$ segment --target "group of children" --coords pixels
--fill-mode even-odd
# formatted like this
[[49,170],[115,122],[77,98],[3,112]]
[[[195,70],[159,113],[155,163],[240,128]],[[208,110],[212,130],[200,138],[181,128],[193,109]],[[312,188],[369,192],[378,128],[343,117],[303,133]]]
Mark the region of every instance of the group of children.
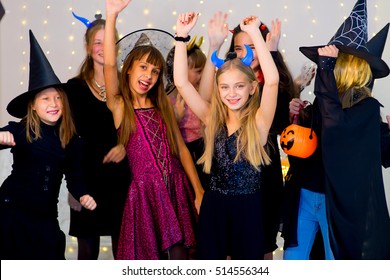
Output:
[[[142,30],[131,48],[117,43],[116,19],[132,0],[106,0],[106,21],[98,19],[86,27],[87,56],[78,76],[63,84],[59,81],[31,32],[30,82],[28,91],[11,101],[6,110],[13,116],[22,119],[19,123],[13,122],[0,130],[0,148],[11,148],[14,158],[13,170],[0,189],[0,259],[64,259],[65,238],[58,225],[56,208],[61,179],[65,173],[72,209],[70,234],[78,237],[80,259],[97,259],[100,235],[111,235],[115,259],[181,259],[222,260],[271,259],[281,221],[293,226],[284,230],[286,259],[307,259],[319,226],[301,227],[304,220],[302,201],[317,199],[307,195],[313,190],[322,193],[321,214],[320,222],[327,259],[389,259],[390,246],[385,235],[390,229],[381,170],[381,140],[379,104],[371,95],[369,85],[373,78],[387,77],[389,69],[386,63],[363,44],[354,47],[334,37],[328,45],[301,49],[303,53],[318,65],[315,88],[315,106],[316,129],[321,132],[321,139],[315,162],[321,162],[321,185],[312,186],[296,181],[295,214],[288,220],[278,203],[276,211],[270,205],[291,192],[284,191],[277,137],[290,122],[289,115],[301,114],[301,102],[296,99],[298,90],[278,50],[281,24],[279,20],[273,20],[270,31],[255,15],[244,18],[234,30],[230,51],[224,59],[218,53],[229,32],[225,13],[215,13],[208,26],[209,50],[206,58],[199,50],[200,43],[190,42],[190,33],[196,24],[199,15],[193,11],[181,14],[177,17],[175,37],[161,34],[176,45],[166,58],[159,49],[164,40],[155,41]],[[169,98],[164,83],[167,64],[170,69],[174,98]],[[182,128],[187,124],[196,132],[193,138],[186,137]],[[365,1],[359,0],[354,8],[366,12]],[[124,62],[117,58],[118,47]],[[104,227],[98,228],[97,221],[103,221]],[[93,114],[86,107],[94,108]]]

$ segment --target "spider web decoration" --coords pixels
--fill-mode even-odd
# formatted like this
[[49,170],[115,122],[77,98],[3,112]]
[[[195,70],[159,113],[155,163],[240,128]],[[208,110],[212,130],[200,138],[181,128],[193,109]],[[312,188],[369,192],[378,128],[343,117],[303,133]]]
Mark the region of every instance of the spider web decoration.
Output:
[[359,0],[355,5],[350,15],[339,28],[335,35],[333,36],[328,45],[334,44],[335,45],[342,45],[352,47],[359,50],[364,50],[368,51],[366,44],[368,36],[367,33],[367,9],[365,0]]

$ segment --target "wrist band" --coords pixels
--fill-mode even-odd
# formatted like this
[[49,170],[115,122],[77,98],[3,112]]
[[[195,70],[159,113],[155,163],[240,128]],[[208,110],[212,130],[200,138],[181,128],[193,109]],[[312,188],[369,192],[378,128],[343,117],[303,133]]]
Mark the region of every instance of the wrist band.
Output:
[[186,42],[190,41],[191,38],[189,34],[187,37],[180,37],[175,35],[174,38],[176,41],[185,42]]

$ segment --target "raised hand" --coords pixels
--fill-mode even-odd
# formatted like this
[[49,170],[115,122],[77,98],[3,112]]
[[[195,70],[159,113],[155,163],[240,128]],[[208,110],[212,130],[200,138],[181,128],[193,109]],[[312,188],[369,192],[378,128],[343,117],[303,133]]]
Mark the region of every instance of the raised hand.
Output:
[[188,13],[183,13],[178,16],[176,26],[176,32],[177,36],[182,37],[187,37],[189,33],[195,25],[197,21],[198,17],[198,13],[192,12],[186,12]]
[[258,17],[256,16],[248,16],[241,21],[240,26],[241,30],[248,33],[255,31],[260,32],[259,29],[259,27],[261,23]]
[[117,15],[132,1],[130,0],[106,0],[106,13],[109,14],[113,14]]
[[266,39],[266,44],[269,51],[277,51],[281,35],[281,21],[278,19],[274,19],[276,20],[272,20],[271,24],[271,28],[269,33],[267,34]]
[[220,48],[224,42],[224,41],[227,37],[228,33],[228,26],[226,22],[227,16],[227,14],[225,13],[220,12],[216,12],[210,20],[209,19],[208,26],[208,31],[209,41],[210,47],[214,50],[216,50]]
[[318,53],[320,56],[337,57],[338,55],[338,48],[334,45],[329,45],[318,49]]

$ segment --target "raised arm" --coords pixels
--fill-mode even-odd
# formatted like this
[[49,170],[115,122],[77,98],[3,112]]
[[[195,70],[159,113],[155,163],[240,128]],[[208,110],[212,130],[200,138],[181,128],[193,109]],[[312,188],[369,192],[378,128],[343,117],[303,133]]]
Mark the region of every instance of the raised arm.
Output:
[[[201,97],[188,79],[188,60],[187,56],[186,43],[181,41],[177,41],[175,46],[174,65],[174,79],[175,85],[180,95],[182,96],[186,103],[194,113],[203,123],[207,125],[209,115],[210,108],[210,104]],[[178,17],[176,25],[177,37],[186,38],[191,30],[194,26],[197,20],[198,16],[195,12],[189,12],[188,13],[180,14]]]
[[122,97],[119,94],[119,84],[117,68],[116,55],[116,40],[115,33],[116,19],[119,13],[129,4],[131,0],[106,0],[106,22],[105,27],[104,50],[104,76],[106,89],[107,99],[107,106],[111,111],[113,115],[115,125],[117,128],[119,127],[123,117],[123,107],[124,105]]
[[[260,20],[255,16],[249,16],[243,20],[240,24],[242,30],[248,33],[252,40],[255,48],[264,77],[264,83],[261,101],[256,117],[257,126],[260,132],[262,144],[266,144],[270,127],[272,123],[276,109],[278,89],[279,77],[278,71],[268,48],[259,30]],[[278,27],[278,21],[272,21],[272,30],[276,30]]]
[[219,51],[222,45],[227,37],[228,33],[228,25],[226,24],[227,14],[223,14],[222,12],[216,12],[213,16],[209,21],[208,26],[208,30],[209,46],[207,58],[205,66],[202,72],[202,76],[201,81],[199,87],[199,93],[204,100],[210,102],[214,87],[215,71],[215,67],[211,60],[211,55],[215,50]]

